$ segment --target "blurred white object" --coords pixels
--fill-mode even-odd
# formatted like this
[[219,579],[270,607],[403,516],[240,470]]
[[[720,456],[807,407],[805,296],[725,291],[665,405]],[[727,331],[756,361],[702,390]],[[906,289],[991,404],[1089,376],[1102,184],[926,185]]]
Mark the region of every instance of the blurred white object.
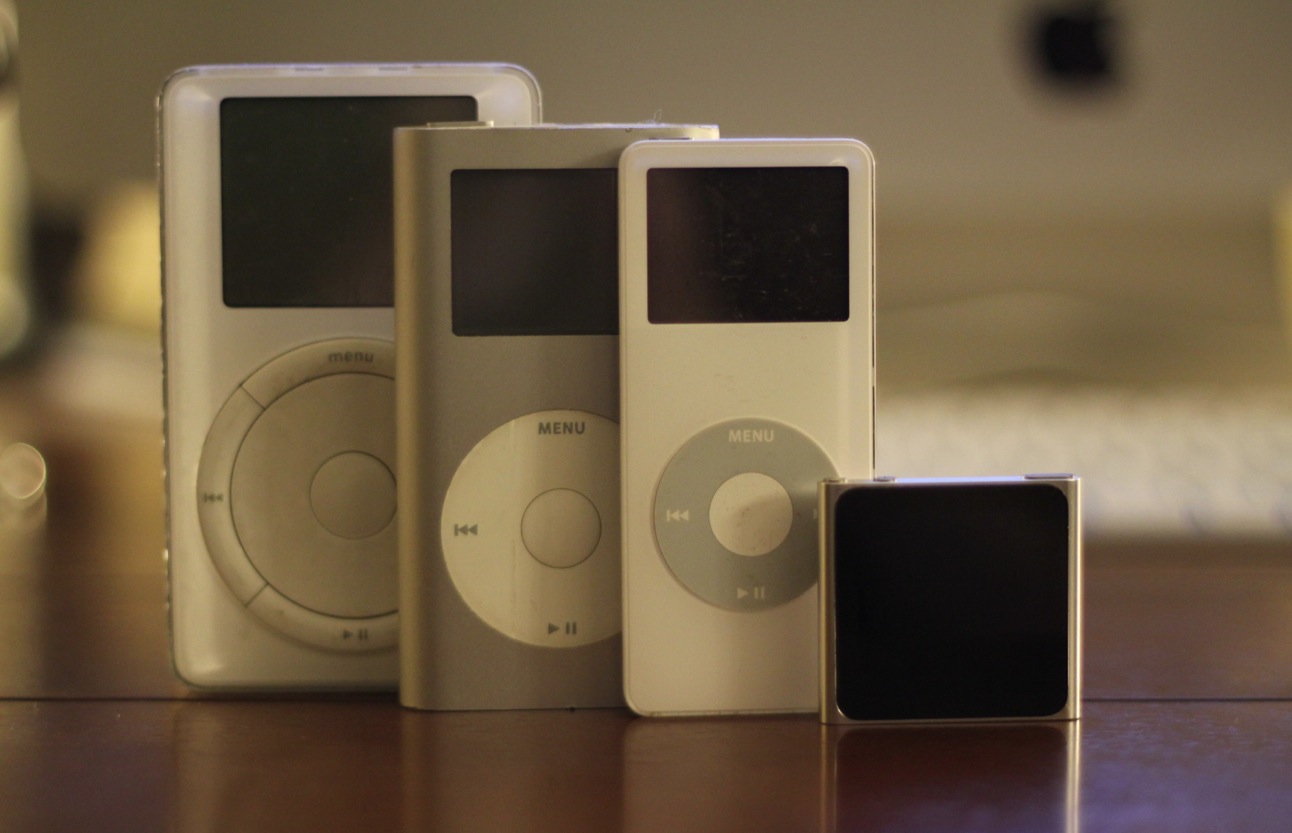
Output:
[[876,424],[876,473],[897,476],[970,476],[1065,472],[1082,476],[1085,526],[1091,536],[1204,537],[1292,539],[1292,389],[1284,387],[1056,386],[1020,385],[949,387],[879,396]]
[[122,180],[96,199],[87,217],[85,243],[75,268],[75,316],[82,322],[148,334],[155,339],[160,320],[161,297],[159,196],[155,182]]
[[47,475],[46,463],[42,454],[34,447],[25,443],[12,443],[0,453],[0,499],[6,508],[24,509],[36,505],[44,498]]
[[93,425],[126,422],[160,427],[162,417],[161,354],[156,336],[130,328],[105,324],[77,324],[53,331],[43,349],[38,390],[48,401],[70,412],[92,420]]
[[1292,349],[1292,183],[1281,191],[1276,199],[1273,214],[1273,222],[1276,265],[1282,309],[1282,324],[1288,346]]
[[0,453],[0,574],[29,572],[36,569],[42,554],[47,514],[46,485],[47,474],[45,458],[34,446],[18,442],[6,445]]
[[17,20],[13,3],[0,0],[0,359],[7,357],[25,342],[33,327],[33,313],[29,275],[29,233],[28,185],[19,129],[19,101],[15,70],[17,55]]

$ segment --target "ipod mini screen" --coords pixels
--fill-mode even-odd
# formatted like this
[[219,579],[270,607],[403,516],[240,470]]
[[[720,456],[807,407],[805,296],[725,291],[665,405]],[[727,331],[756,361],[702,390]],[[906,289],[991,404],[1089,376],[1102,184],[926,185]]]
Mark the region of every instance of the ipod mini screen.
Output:
[[[452,172],[452,331],[459,336],[615,335],[618,330],[618,240],[617,171],[613,169],[463,169]],[[505,230],[504,245],[500,245],[500,230]]]

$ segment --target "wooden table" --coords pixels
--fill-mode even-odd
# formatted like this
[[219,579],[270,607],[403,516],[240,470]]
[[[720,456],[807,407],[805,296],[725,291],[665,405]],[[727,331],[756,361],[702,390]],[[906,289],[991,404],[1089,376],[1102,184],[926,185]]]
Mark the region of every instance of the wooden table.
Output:
[[1091,702],[1078,726],[827,731],[808,718],[645,721],[618,711],[424,714],[405,711],[392,702],[211,702],[191,701],[12,701],[0,703],[0,821],[6,831],[46,830],[307,831],[717,831],[873,830],[884,831],[1191,831],[1286,830],[1292,817],[1292,705],[1285,702]]
[[[160,436],[155,424],[90,420],[23,399],[21,426],[50,462],[46,516],[0,529],[0,831],[95,830],[257,831],[278,830],[700,831],[889,830],[935,831],[1292,830],[1292,542],[1087,542],[1085,716],[1076,724],[975,728],[829,730],[804,717],[707,720],[642,720],[620,711],[423,714],[402,710],[391,697],[222,699],[187,691],[171,675],[167,648]],[[15,393],[0,389],[0,421],[14,409]]]

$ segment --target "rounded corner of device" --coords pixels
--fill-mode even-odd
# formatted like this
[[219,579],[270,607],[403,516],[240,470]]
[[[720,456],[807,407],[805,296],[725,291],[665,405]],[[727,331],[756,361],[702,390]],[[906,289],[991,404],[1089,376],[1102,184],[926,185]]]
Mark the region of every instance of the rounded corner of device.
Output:
[[171,71],[163,77],[157,89],[156,98],[158,108],[165,111],[166,105],[187,94],[189,88],[203,77],[204,67],[194,65],[181,67]]
[[211,692],[221,690],[220,680],[215,678],[209,669],[204,669],[183,652],[178,644],[172,642],[170,653],[170,666],[172,674],[176,681],[185,687],[196,691]]
[[843,140],[849,145],[853,147],[866,159],[868,164],[873,166],[875,162],[875,157],[872,149],[866,143],[859,139],[853,138],[848,138]]
[[625,668],[623,686],[623,700],[626,707],[634,716],[642,718],[652,718],[661,716],[662,712],[641,701],[639,697],[634,695],[633,686],[627,670]]
[[511,77],[527,88],[534,102],[535,108],[539,107],[541,100],[541,89],[536,76],[527,68],[521,65],[513,63],[502,63],[497,65],[500,73]]
[[650,144],[649,140],[638,140],[629,144],[620,155],[619,164],[620,172],[631,170],[639,163],[637,157],[641,155]]

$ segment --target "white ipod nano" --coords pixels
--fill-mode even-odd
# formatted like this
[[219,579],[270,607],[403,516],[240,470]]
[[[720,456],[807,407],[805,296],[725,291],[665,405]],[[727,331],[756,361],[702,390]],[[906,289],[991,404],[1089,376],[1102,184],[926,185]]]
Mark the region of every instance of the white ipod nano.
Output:
[[163,232],[163,329],[169,578],[173,660],[178,676],[195,686],[242,689],[313,688],[391,688],[398,681],[393,346],[392,131],[399,125],[462,120],[526,125],[539,119],[539,90],[529,73],[510,65],[403,65],[215,66],[184,69],[167,80],[159,99],[159,129]]
[[635,140],[717,136],[714,128],[664,125],[594,126],[541,125],[527,128],[433,127],[399,130],[396,137],[397,314],[401,613],[401,702],[410,707],[429,709],[547,708],[622,705],[619,584],[618,267],[617,164],[622,150]]
[[625,695],[629,706],[642,715],[813,711],[817,705],[817,482],[841,472],[871,473],[873,462],[873,161],[866,147],[857,141],[819,139],[640,143],[626,150],[620,163],[622,496]]

